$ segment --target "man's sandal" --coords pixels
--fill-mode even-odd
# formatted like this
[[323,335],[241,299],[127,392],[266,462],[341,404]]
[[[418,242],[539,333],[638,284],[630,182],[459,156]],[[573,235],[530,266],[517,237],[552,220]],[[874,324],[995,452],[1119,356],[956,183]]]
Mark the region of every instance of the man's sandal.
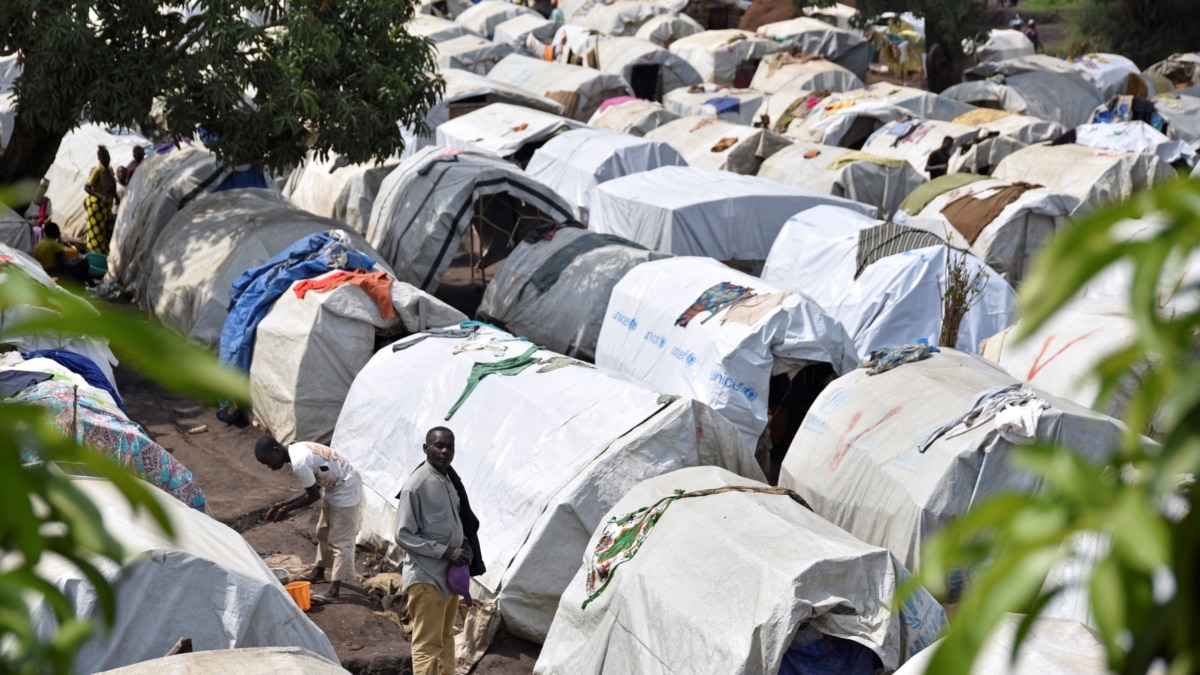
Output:
[[315,577],[310,571],[306,573],[300,574],[293,578],[297,581],[306,581],[314,585],[327,583],[327,579],[323,576],[319,577]]
[[318,594],[314,594],[310,596],[310,601],[313,606],[322,606],[332,604],[337,604],[342,603],[340,599],[335,597]]

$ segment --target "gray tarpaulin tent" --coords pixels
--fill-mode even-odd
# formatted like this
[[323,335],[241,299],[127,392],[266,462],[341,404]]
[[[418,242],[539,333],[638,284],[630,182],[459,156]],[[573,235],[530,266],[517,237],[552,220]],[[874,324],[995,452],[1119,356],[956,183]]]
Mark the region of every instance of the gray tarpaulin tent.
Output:
[[644,23],[654,17],[679,13],[684,7],[686,0],[681,0],[674,2],[648,2],[641,0],[617,0],[609,3],[598,2],[593,5],[580,20],[571,21],[603,35],[616,36],[633,36]]
[[461,12],[454,20],[474,33],[490,40],[494,35],[495,28],[502,23],[523,14],[536,14],[535,9],[507,2],[480,2]]
[[690,63],[667,49],[648,41],[633,37],[616,37],[599,41],[595,48],[598,70],[619,75],[626,81],[635,96],[649,100],[659,100],[665,93],[679,88],[702,83],[702,77]]
[[[496,26],[493,39],[497,42],[508,44],[519,51],[528,49],[530,38],[542,44],[550,44],[559,26],[557,22],[544,18],[538,13],[533,14],[522,14],[506,21]],[[533,54],[538,57],[542,54]]]
[[833,92],[840,92],[860,89],[865,86],[860,78],[844,67],[822,58],[815,58],[805,55],[797,56],[787,52],[780,52],[766,57],[761,61],[750,84],[750,88],[773,94],[782,89],[801,89],[809,91],[826,90]]
[[0,243],[26,253],[32,253],[33,247],[31,226],[22,215],[0,203]]
[[929,178],[927,168],[929,155],[939,148],[944,138],[948,136],[955,140],[951,149],[956,154],[961,146],[978,135],[978,130],[974,127],[939,120],[905,119],[887,123],[873,133],[862,147],[863,151],[878,156],[906,160],[917,170]]
[[667,109],[681,117],[715,117],[730,123],[749,126],[756,122],[758,109],[768,97],[764,92],[752,89],[736,89],[714,84],[705,84],[678,88],[667,92],[662,98],[663,104]]
[[703,27],[695,20],[685,14],[674,15],[668,14],[660,14],[649,19],[640,26],[634,36],[668,48],[675,40],[704,31]]
[[792,138],[845,147],[859,148],[870,134],[886,123],[907,116],[947,121],[972,110],[972,106],[918,89],[885,83],[876,83],[865,88],[833,94],[809,105],[808,97],[792,95],[784,108],[778,108],[779,101],[771,100],[770,114],[773,128]]
[[504,83],[516,85],[563,103],[563,115],[578,121],[586,121],[599,107],[604,100],[632,93],[629,86],[621,75],[568,64],[550,62],[517,54],[503,58],[489,73],[489,78]]
[[838,28],[818,19],[807,17],[799,17],[794,19],[766,24],[759,27],[757,33],[768,38],[784,44],[786,48],[809,54],[820,56],[846,68],[864,82],[867,77],[867,67],[869,60],[869,46],[865,38],[858,32]]
[[757,37],[751,32],[732,29],[720,30],[709,30],[678,39],[671,44],[669,49],[689,62],[701,75],[706,83],[746,86],[752,78],[760,60],[769,54],[782,50],[783,46],[772,40]]
[[138,146],[147,147],[151,145],[147,139],[131,131],[107,127],[92,123],[86,123],[67,133],[62,139],[53,163],[46,171],[45,178],[50,182],[46,194],[52,203],[54,220],[60,227],[63,234],[80,238],[85,236],[87,222],[84,203],[87,196],[84,187],[93,168],[98,166],[97,151],[99,145],[105,145],[110,152],[112,169],[129,164],[132,160],[133,147]]
[[[923,588],[893,611],[899,588],[909,574],[888,551],[862,542],[824,520],[784,494],[738,490],[768,490],[767,486],[714,467],[694,467],[651,478],[635,486],[608,512],[604,522],[653,505],[676,490],[717,492],[671,501],[632,557],[613,570],[607,586],[585,607],[587,578],[603,528],[592,535],[583,564],[565,591],[534,671],[543,675],[611,672],[646,674],[696,672],[754,675],[781,672],[781,664],[792,665],[782,672],[836,672],[853,675],[894,669],[934,640],[945,626],[944,611]],[[736,575],[738,592],[731,592],[730,574]],[[821,656],[802,657],[805,645]]]
[[1103,204],[1126,199],[1136,191],[1144,189],[1175,176],[1174,168],[1156,156],[1138,153],[1105,151],[1073,144],[1056,146],[1034,145],[1011,154],[1001,161],[993,173],[994,178],[1035,183],[1080,199],[1080,209],[1093,209]]
[[442,70],[456,68],[482,75],[487,75],[495,64],[514,51],[513,46],[472,35],[464,35],[459,37],[451,38],[433,45],[437,66]]
[[752,175],[756,173],[764,160],[790,144],[789,140],[769,130],[725,121],[714,117],[691,116],[672,121],[645,134],[645,138],[666,143],[678,151],[691,167],[707,169],[717,169],[745,175]]
[[925,176],[907,161],[882,158],[849,149],[812,143],[799,142],[781,150],[765,160],[757,173],[760,177],[849,199],[876,207],[882,217],[888,218],[897,210],[905,197],[926,181]]
[[471,229],[474,233],[473,241],[481,248],[480,266],[502,259],[525,234],[540,224],[565,221],[572,216],[570,208],[554,191],[506,161],[481,153],[430,147],[403,161],[383,182],[371,216],[367,238],[397,273],[397,278],[429,292],[435,291],[458,249],[462,238]]
[[411,35],[418,37],[425,37],[435,44],[444,41],[465,35],[476,35],[465,26],[451,20],[426,14],[416,14],[405,26],[405,30]]
[[588,120],[588,124],[599,129],[605,129],[640,136],[680,117],[660,104],[629,97],[618,98],[619,103],[603,106]]
[[311,151],[302,164],[291,171],[282,193],[297,207],[321,216],[328,217],[343,223],[352,230],[360,234],[365,233],[373,203],[383,179],[399,162],[395,159],[378,164],[374,163],[350,165],[335,155],[331,155],[322,162]]
[[989,32],[987,39],[981,44],[968,40],[963,40],[963,51],[977,63],[1000,61],[1025,56],[1033,56],[1035,52],[1035,47],[1030,39],[1025,36],[1021,31],[1009,29],[994,29]]
[[295,647],[268,647],[215,650],[187,653],[153,659],[132,665],[105,671],[98,675],[208,675],[212,673],[237,673],[241,675],[277,675],[283,672],[304,673],[314,675],[343,675],[350,672],[333,662],[329,661],[306,649]]
[[1075,72],[1059,73],[1044,71],[1032,71],[1005,77],[997,81],[989,80],[960,83],[944,90],[941,96],[977,106],[995,107],[1052,121],[1069,128],[1088,122],[1093,112],[1103,101],[1099,92],[1091,82]]

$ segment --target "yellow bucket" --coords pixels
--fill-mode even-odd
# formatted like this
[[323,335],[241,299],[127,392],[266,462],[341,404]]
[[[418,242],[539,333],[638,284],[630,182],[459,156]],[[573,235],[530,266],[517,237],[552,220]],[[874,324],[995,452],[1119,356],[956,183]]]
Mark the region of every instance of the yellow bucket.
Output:
[[307,612],[311,609],[311,582],[305,581],[297,581],[284,586],[285,589],[302,611]]

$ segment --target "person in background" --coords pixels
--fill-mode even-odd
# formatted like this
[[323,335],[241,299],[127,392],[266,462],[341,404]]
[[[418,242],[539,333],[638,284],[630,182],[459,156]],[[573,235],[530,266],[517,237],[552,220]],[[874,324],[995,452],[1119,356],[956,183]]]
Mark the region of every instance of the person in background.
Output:
[[50,221],[52,216],[52,206],[51,201],[47,195],[49,180],[44,178],[39,183],[32,200],[25,212],[25,218],[32,228],[32,245],[36,246],[44,238],[44,225]]
[[298,580],[319,584],[326,582],[325,569],[331,568],[332,580],[327,594],[315,594],[310,597],[314,605],[323,605],[338,602],[342,583],[355,581],[355,549],[362,489],[360,476],[350,463],[328,446],[310,442],[298,442],[285,447],[270,435],[259,438],[255,448],[255,459],[273,470],[278,470],[288,463],[305,492],[290,500],[273,504],[264,515],[264,521],[281,521],[290,512],[307,506],[323,498],[316,530],[318,548],[315,566],[309,573],[298,576]]
[[132,161],[124,167],[125,171],[125,181],[122,185],[127,185],[131,181],[136,170],[145,158],[145,148],[141,146],[135,146],[132,151],[133,155]]
[[1044,50],[1039,34],[1037,30],[1035,20],[1031,18],[1027,22],[1024,31],[1024,35],[1033,43],[1036,53],[1042,53]]
[[552,9],[550,13],[550,20],[560,24],[565,23],[565,16],[563,11],[559,6],[558,0],[551,0]]
[[85,210],[87,218],[87,229],[86,238],[88,249],[104,255],[109,254],[109,246],[115,218],[115,207],[117,199],[116,179],[110,165],[111,157],[107,148],[101,144],[97,151],[98,164],[91,172],[84,188],[87,195],[85,199]]
[[87,284],[92,278],[88,262],[75,248],[62,243],[60,228],[55,222],[49,221],[44,226],[44,237],[34,248],[33,256],[51,277],[64,277],[73,279],[83,284]]
[[946,175],[948,168],[948,164],[954,142],[953,137],[946,136],[939,148],[930,153],[925,169],[930,175],[931,179]]

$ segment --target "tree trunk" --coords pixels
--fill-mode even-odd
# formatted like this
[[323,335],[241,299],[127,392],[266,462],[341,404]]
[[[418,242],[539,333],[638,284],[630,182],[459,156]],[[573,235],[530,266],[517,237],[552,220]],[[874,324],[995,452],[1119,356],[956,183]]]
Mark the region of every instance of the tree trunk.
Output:
[[[11,139],[0,154],[0,185],[11,185],[23,180],[40,181],[54,161],[65,132],[54,132],[28,121],[18,112],[14,124],[14,129]],[[11,205],[15,207],[22,205]]]
[[926,69],[928,88],[930,92],[939,93],[949,87],[962,82],[963,71],[967,68],[967,58],[963,51],[960,43],[953,40],[933,40],[931,33],[929,42],[930,46],[927,52]]

